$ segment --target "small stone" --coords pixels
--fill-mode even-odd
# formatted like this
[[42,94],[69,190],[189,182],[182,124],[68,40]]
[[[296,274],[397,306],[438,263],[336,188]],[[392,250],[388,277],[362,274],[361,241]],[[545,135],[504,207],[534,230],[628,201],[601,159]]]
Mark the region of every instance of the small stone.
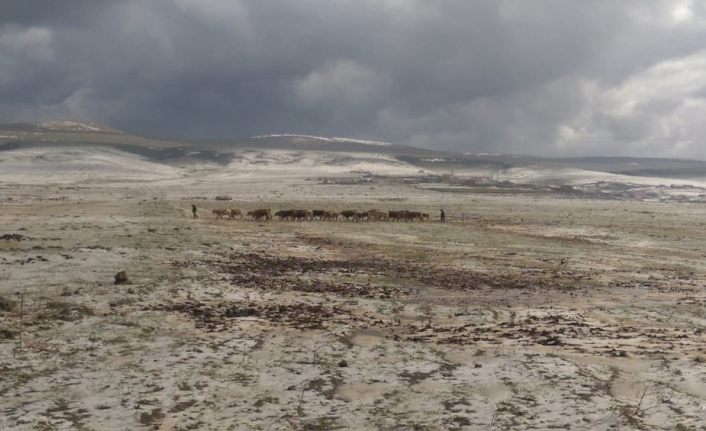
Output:
[[341,367],[348,367],[348,365],[347,361],[343,360],[342,359],[339,363],[338,361],[338,366]]
[[114,284],[117,285],[124,284],[128,284],[131,282],[130,281],[127,275],[126,271],[120,271],[115,275],[115,279]]

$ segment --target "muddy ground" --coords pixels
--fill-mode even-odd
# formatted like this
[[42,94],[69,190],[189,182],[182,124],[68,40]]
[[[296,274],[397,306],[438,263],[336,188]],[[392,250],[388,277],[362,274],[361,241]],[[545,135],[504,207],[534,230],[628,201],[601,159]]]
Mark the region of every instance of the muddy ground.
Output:
[[[706,205],[574,199],[548,195],[448,193],[420,188],[412,184],[324,185],[302,178],[229,184],[204,182],[79,184],[71,186],[0,186],[0,429],[326,430],[331,429],[439,430],[510,429],[706,429]],[[257,208],[394,209],[422,210],[436,215],[443,206],[451,223],[369,223],[216,221],[209,211],[217,207]],[[115,273],[126,270],[130,282],[114,285]],[[200,208],[198,220],[189,217],[192,202]],[[234,197],[233,202],[213,200],[224,193]]]

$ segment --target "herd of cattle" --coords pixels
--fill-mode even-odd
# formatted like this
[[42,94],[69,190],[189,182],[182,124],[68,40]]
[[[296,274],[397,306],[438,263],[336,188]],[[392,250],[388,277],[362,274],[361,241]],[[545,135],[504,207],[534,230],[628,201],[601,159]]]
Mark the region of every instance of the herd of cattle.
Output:
[[[282,210],[272,213],[271,209],[257,209],[244,214],[256,221],[268,221],[276,217],[281,221],[347,221],[427,221],[431,220],[430,214],[414,211],[387,211],[371,210],[362,212],[354,210],[345,210],[340,212],[323,210],[312,210],[314,211],[300,209],[294,210]],[[244,215],[240,209],[214,209],[213,212],[217,219],[233,219],[237,217],[242,219]]]

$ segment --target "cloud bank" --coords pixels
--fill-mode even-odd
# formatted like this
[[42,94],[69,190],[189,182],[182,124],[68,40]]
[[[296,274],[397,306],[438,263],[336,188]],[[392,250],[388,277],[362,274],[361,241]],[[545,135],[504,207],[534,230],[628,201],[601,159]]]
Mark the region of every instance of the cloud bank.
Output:
[[284,0],[273,2],[254,0],[63,0],[0,0],[0,120],[4,122],[68,118],[103,122],[122,129],[152,136],[187,138],[226,138],[285,132],[356,137],[449,150],[566,156],[579,155],[626,155],[706,158],[706,4],[689,0],[619,1],[527,0]]

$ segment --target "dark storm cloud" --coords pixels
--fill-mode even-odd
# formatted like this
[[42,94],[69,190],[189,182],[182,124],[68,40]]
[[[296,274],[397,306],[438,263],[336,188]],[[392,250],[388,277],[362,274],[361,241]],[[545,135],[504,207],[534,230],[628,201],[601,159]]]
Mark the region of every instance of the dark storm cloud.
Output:
[[282,132],[352,136],[452,150],[566,155],[589,154],[620,154],[706,157],[703,120],[706,109],[706,10],[701,2],[685,0],[638,1],[500,0],[283,0],[279,1],[239,0],[48,0],[0,1],[0,116],[6,121],[70,118],[103,122],[138,133],[158,136],[220,138]]

